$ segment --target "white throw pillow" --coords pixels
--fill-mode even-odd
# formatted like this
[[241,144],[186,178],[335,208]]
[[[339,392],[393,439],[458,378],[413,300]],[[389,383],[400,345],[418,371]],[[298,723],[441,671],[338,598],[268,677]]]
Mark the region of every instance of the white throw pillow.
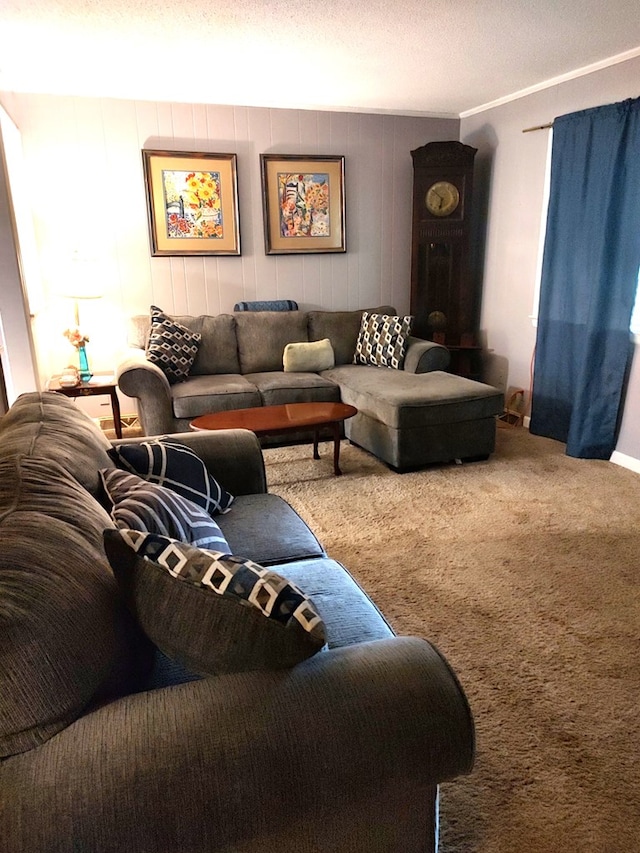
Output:
[[335,367],[335,358],[333,348],[329,339],[325,338],[319,341],[290,343],[285,346],[283,357],[283,367],[285,372],[317,372]]

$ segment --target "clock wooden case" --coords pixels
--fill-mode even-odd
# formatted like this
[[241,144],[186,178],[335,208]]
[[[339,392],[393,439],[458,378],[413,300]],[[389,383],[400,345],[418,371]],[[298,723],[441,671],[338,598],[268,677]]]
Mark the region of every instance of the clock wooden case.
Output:
[[411,280],[411,312],[414,317],[413,334],[443,343],[452,351],[452,371],[478,378],[480,348],[478,344],[479,296],[471,267],[471,201],[473,186],[474,159],[477,149],[456,141],[429,143],[411,152],[414,167]]

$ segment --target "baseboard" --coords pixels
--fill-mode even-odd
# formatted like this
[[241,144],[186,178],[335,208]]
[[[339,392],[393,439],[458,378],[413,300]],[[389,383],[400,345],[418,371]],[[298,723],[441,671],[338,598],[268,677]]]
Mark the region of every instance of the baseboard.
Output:
[[[640,460],[617,451],[614,451],[609,461],[622,467],[624,467],[636,473],[640,473]],[[530,424],[530,416],[525,416],[523,420],[523,426],[528,429]]]
[[[138,416],[135,414],[122,414],[120,419],[122,428],[135,427],[139,426],[138,421]],[[114,429],[114,422],[113,417],[99,417],[101,418],[95,419],[99,427],[104,431],[110,430]]]
[[610,461],[615,464],[633,471],[636,473],[640,473],[640,460],[617,451],[614,451],[611,456]]

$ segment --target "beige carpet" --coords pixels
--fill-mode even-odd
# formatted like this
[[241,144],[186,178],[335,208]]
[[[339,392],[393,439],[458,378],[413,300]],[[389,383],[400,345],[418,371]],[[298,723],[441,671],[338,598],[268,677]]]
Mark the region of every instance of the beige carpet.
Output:
[[441,786],[441,853],[639,853],[640,844],[640,476],[610,463],[570,459],[557,442],[532,436],[523,428],[499,428],[496,452],[488,462],[437,467],[398,476],[368,454],[343,441],[341,459],[344,477],[333,477],[330,444],[321,445],[322,460],[313,462],[309,445],[265,450],[270,490],[285,497],[310,524],[331,556],[344,563],[382,609],[398,634],[417,634],[435,643],[458,672],[477,721],[477,761],[472,774]]

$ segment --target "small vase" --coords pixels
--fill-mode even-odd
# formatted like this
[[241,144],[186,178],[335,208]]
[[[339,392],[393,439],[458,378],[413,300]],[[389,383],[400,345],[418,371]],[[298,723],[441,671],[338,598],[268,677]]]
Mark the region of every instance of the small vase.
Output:
[[82,382],[87,382],[91,379],[92,375],[91,371],[90,371],[88,359],[85,346],[78,347],[79,369],[80,378]]

